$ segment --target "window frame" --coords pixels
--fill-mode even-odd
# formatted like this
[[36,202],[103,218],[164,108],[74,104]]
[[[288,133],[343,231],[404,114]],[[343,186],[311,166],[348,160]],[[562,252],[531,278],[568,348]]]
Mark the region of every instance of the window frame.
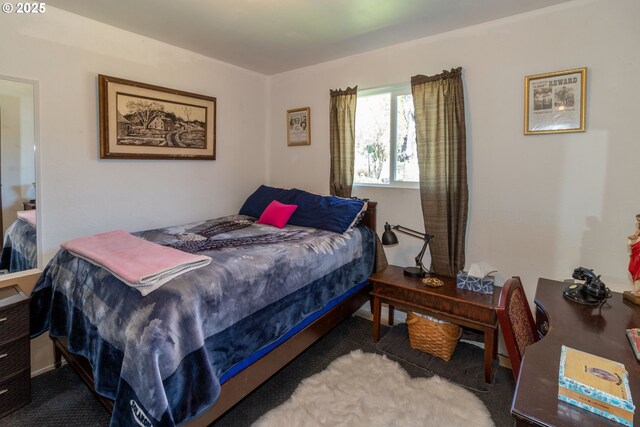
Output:
[[404,188],[419,189],[419,181],[400,181],[396,180],[397,146],[398,129],[397,128],[397,97],[403,95],[412,95],[411,85],[407,83],[401,84],[358,90],[357,97],[364,97],[389,93],[390,95],[390,120],[389,124],[390,128],[388,145],[390,154],[389,165],[389,183],[361,183],[356,181],[354,175],[353,186],[357,187]]

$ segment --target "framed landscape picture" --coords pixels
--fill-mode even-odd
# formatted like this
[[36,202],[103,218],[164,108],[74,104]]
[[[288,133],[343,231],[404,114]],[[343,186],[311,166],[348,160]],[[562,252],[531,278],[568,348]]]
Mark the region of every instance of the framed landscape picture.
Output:
[[310,145],[310,110],[309,106],[304,108],[293,109],[287,111],[287,142],[288,146],[293,146]]
[[99,75],[100,152],[101,159],[192,159],[215,160],[216,146],[216,98],[107,76]]
[[585,132],[586,98],[586,90],[587,68],[578,68],[569,70],[528,76],[525,77],[525,105],[524,134],[541,134],[575,132]]

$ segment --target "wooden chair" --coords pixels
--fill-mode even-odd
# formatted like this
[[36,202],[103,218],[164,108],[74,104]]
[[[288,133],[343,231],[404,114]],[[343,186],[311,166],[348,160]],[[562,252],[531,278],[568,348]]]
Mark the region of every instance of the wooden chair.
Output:
[[523,286],[519,277],[513,277],[505,282],[501,292],[498,307],[496,307],[498,319],[512,367],[514,378],[517,381],[522,360],[526,347],[538,341],[535,323],[524,290]]

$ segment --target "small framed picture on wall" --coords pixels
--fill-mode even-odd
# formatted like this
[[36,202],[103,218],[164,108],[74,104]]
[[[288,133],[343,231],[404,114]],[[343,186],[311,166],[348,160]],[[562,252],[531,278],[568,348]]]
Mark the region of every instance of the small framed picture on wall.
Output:
[[525,99],[524,135],[575,132],[585,132],[586,100],[586,90],[587,68],[578,68],[569,70],[528,76],[525,77]]
[[288,146],[295,146],[310,145],[310,107],[305,107],[303,108],[293,109],[287,111],[286,119],[287,131],[287,142]]

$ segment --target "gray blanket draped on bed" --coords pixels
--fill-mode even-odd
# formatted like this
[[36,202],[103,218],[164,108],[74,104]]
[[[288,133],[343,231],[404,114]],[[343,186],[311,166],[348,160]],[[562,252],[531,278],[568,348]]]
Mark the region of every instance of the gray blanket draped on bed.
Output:
[[[145,297],[100,268],[61,250],[46,268],[31,297],[32,335],[38,335],[48,328],[52,336],[67,336],[70,351],[85,356],[92,364],[97,391],[116,401],[111,425],[174,425],[192,418],[214,403],[218,396],[221,377],[239,361],[281,337],[308,315],[322,309],[328,302],[367,280],[373,267],[374,237],[369,229],[358,227],[343,234],[309,228],[288,226],[281,230],[267,225],[253,224],[250,217],[236,215],[204,222],[137,233],[141,237],[157,243],[196,252],[213,257],[210,265],[178,277]],[[246,223],[237,227],[219,227],[223,221],[227,224]],[[287,303],[285,297],[291,298],[296,303]]]
[[3,247],[3,251],[5,250],[9,252],[9,263],[8,268],[9,272],[16,272],[31,269],[37,267],[37,232],[35,227],[24,221],[20,220],[16,220],[6,231]]

